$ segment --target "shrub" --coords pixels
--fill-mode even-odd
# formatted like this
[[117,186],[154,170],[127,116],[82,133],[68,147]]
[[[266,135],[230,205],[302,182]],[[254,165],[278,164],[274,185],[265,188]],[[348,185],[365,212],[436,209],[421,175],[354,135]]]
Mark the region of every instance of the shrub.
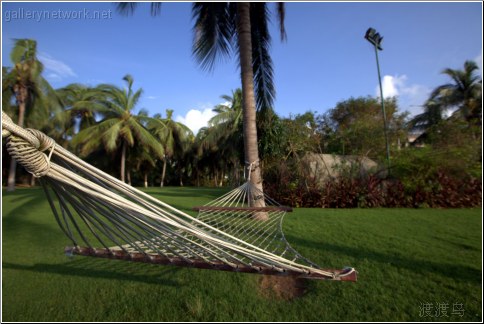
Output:
[[413,207],[452,208],[475,207],[481,206],[482,196],[482,181],[469,175],[457,176],[447,170],[438,170],[434,173],[427,170],[421,174],[414,174],[402,179],[394,177],[390,179],[384,179],[374,175],[362,177],[356,177],[351,174],[345,174],[339,177],[327,181],[322,185],[315,179],[306,175],[304,170],[288,163],[284,162],[272,168],[265,175],[265,192],[280,203],[294,207],[349,208],[398,207]]

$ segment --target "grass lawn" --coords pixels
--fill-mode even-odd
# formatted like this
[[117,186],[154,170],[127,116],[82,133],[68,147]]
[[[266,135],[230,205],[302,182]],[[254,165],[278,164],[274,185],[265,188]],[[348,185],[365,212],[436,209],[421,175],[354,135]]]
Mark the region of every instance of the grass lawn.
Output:
[[[42,189],[19,189],[12,193],[3,193],[2,218],[2,321],[482,321],[482,209],[450,209],[446,210],[426,209],[297,209],[285,218],[284,231],[289,242],[303,255],[322,266],[330,268],[355,267],[359,273],[359,282],[311,281],[307,294],[293,301],[276,300],[263,297],[258,289],[259,276],[255,275],[127,262],[78,256],[71,258],[64,255],[63,248],[71,243],[58,228]],[[225,190],[200,188],[165,188],[145,190],[150,194],[184,211],[189,211],[192,206],[203,204],[222,194]]]

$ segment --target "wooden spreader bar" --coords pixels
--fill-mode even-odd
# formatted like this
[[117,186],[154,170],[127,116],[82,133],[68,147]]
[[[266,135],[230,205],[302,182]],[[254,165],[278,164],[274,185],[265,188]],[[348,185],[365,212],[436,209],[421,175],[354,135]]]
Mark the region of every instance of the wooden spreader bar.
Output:
[[336,277],[325,276],[318,273],[303,273],[287,270],[281,271],[262,265],[253,267],[242,264],[238,264],[234,266],[229,265],[219,261],[210,263],[200,259],[186,259],[179,257],[174,257],[168,258],[160,255],[137,253],[128,253],[122,250],[111,250],[103,248],[75,247],[65,247],[65,253],[77,255],[98,257],[156,264],[181,266],[186,267],[237,272],[259,274],[267,275],[290,276],[301,278],[327,280],[350,281],[357,281],[357,272],[355,271],[346,276],[338,277],[338,275],[351,272],[353,269],[334,270],[336,269],[324,269],[322,270],[334,273]]
[[192,208],[192,210],[197,211],[237,211],[260,212],[265,212],[278,211],[291,212],[294,210],[290,207],[284,206],[278,206],[256,207],[235,207],[213,206],[197,206]]

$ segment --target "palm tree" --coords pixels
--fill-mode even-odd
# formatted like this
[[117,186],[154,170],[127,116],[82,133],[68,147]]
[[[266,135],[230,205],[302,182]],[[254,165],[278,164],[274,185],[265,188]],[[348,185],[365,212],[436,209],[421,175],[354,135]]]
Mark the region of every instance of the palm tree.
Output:
[[[212,69],[219,56],[228,56],[233,52],[237,53],[241,74],[243,99],[244,145],[245,158],[253,167],[251,181],[258,189],[262,191],[262,183],[257,141],[256,114],[256,104],[259,109],[271,106],[275,95],[273,76],[272,61],[269,54],[270,36],[268,29],[268,19],[269,15],[266,3],[251,3],[247,2],[229,3],[213,3],[204,2],[193,4],[192,12],[195,22],[193,52],[196,59],[202,68]],[[281,39],[285,40],[284,19],[284,3],[277,3]],[[118,5],[118,11],[125,13],[132,13],[136,4],[132,3],[122,3]],[[159,14],[159,4],[151,4],[151,14]]]
[[[6,92],[10,91],[13,96],[18,107],[18,116],[17,125],[23,128],[26,118],[26,114],[31,114],[30,118],[35,126],[39,128],[46,125],[50,112],[59,107],[59,103],[55,92],[46,80],[42,77],[43,65],[37,58],[37,41],[30,39],[16,39],[10,56],[11,62],[15,65],[10,68],[2,68],[2,93],[7,95],[7,101],[12,97]],[[15,190],[15,183],[16,163],[13,159],[9,170],[7,191],[11,191]]]
[[155,115],[148,125],[148,127],[164,148],[163,163],[162,173],[160,183],[160,187],[163,187],[165,179],[167,162],[174,157],[175,153],[182,154],[187,151],[190,142],[193,137],[193,133],[187,126],[172,119],[173,114],[173,110],[167,109],[166,112],[167,117],[164,120],[159,114]]
[[465,61],[463,70],[444,69],[442,73],[447,75],[451,78],[453,82],[439,86],[433,90],[429,98],[424,105],[424,112],[413,117],[407,124],[410,129],[423,131],[418,140],[421,141],[428,137],[428,131],[438,126],[441,122],[445,120],[445,113],[449,110],[453,109],[452,118],[464,119],[468,125],[476,124],[479,125],[482,123],[482,80],[474,73],[479,69],[474,61]]
[[92,126],[96,123],[96,118],[101,117],[106,108],[102,103],[106,100],[105,94],[97,89],[81,84],[74,83],[62,88],[56,90],[64,106],[64,112],[57,118],[65,124],[65,132],[69,135],[74,135],[77,129],[82,130]]
[[424,131],[440,123],[444,118],[445,109],[443,105],[433,100],[429,99],[422,108],[424,108],[424,112],[413,117],[407,124],[410,129],[415,130],[422,130]]
[[216,154],[218,156],[214,161],[226,161],[222,167],[222,174],[229,169],[231,164],[234,174],[234,181],[239,182],[239,162],[241,153],[243,149],[243,121],[242,90],[239,88],[232,92],[232,96],[226,95],[220,96],[226,102],[217,106],[212,110],[217,113],[209,122],[210,129],[205,131],[203,137],[199,137],[201,150],[209,151],[212,155]]
[[468,122],[474,121],[480,123],[482,122],[482,81],[476,73],[479,70],[477,64],[473,61],[465,61],[463,70],[456,70],[448,68],[444,69],[442,73],[447,75],[451,78],[453,82],[439,86],[432,93],[430,97],[431,100],[440,104],[446,109],[452,108],[456,108],[454,114],[462,117]]
[[139,99],[142,94],[142,88],[135,91],[132,90],[133,80],[131,75],[126,75],[123,79],[127,84],[127,88],[121,89],[113,85],[103,84],[95,88],[107,98],[102,103],[105,107],[104,114],[104,118],[98,123],[81,131],[74,137],[73,142],[74,145],[82,144],[81,155],[87,155],[103,144],[106,150],[111,152],[116,150],[121,146],[120,178],[124,183],[126,171],[125,165],[128,146],[132,147],[136,144],[149,146],[159,157],[163,156],[164,150],[162,146],[150,132],[146,129],[145,125],[152,119],[144,114],[134,115],[133,111],[137,104]]
[[229,134],[233,133],[242,123],[243,112],[242,97],[242,90],[239,88],[232,92],[232,96],[226,95],[222,95],[221,97],[225,102],[216,106],[215,106],[213,110],[216,114],[209,122],[209,126],[218,128],[223,134],[219,137],[225,137]]

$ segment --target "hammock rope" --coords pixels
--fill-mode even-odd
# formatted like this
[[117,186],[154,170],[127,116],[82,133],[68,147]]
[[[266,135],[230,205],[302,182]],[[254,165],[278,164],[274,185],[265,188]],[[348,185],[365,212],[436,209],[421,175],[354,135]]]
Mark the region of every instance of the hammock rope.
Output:
[[[289,245],[282,231],[283,217],[291,208],[282,206],[265,195],[248,181],[239,187],[204,206],[197,207],[198,216],[194,217],[132,187],[92,166],[59,145],[52,139],[38,130],[20,128],[2,110],[2,138],[6,139],[7,152],[29,172],[40,180],[56,220],[61,230],[72,242],[74,246],[65,248],[67,253],[166,264],[189,266],[200,268],[268,274],[292,275],[305,278],[344,280],[356,280],[356,271],[352,267],[341,270],[322,269],[314,263],[303,257]],[[248,179],[254,165],[259,164],[252,162],[248,168]]]

